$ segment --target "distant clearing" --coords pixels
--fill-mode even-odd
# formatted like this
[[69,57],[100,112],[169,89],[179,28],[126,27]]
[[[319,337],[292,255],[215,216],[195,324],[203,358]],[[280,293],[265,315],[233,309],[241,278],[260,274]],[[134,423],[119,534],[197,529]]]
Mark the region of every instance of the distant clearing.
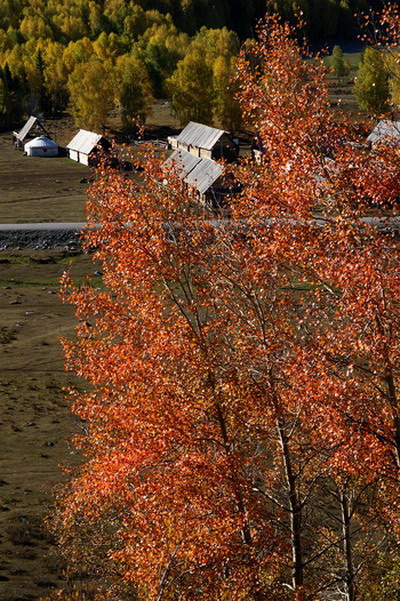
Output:
[[89,178],[89,168],[64,157],[45,158],[24,156],[22,152],[15,149],[12,144],[12,133],[0,133],[0,223],[11,223],[61,221],[72,222],[85,220],[86,184],[80,183],[81,178]]

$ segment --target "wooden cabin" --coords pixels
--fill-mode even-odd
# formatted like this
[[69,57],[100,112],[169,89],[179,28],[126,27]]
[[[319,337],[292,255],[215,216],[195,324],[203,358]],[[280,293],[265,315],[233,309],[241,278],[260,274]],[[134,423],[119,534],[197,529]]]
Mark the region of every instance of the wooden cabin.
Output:
[[224,159],[230,162],[234,161],[238,158],[239,152],[239,146],[228,132],[202,124],[194,122],[189,122],[177,137],[171,135],[168,139],[168,144],[170,148],[184,150],[200,158],[206,158],[215,160]]
[[163,182],[168,186],[168,172],[173,170],[187,186],[197,200],[210,208],[216,208],[221,206],[223,197],[226,193],[222,185],[223,169],[222,165],[211,159],[205,157],[201,158],[192,154],[185,150],[177,148],[164,163],[166,178]]
[[85,165],[90,166],[97,166],[100,156],[110,151],[112,145],[110,141],[100,134],[81,129],[75,136],[67,146],[67,153],[69,158]]

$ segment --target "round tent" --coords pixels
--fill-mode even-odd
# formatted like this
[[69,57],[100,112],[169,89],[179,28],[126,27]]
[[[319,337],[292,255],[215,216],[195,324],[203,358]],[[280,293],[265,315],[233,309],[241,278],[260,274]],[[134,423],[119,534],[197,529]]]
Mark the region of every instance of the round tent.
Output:
[[40,136],[31,140],[24,145],[24,149],[25,153],[29,156],[34,156],[49,157],[58,156],[58,144],[48,138],[44,136]]

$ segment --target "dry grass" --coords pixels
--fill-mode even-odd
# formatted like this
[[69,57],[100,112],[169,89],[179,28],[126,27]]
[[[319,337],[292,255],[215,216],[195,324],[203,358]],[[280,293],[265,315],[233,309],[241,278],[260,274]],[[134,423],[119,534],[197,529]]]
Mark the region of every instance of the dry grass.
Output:
[[64,372],[62,352],[59,337],[72,335],[75,321],[72,308],[61,304],[57,296],[58,282],[61,274],[70,261],[73,275],[78,279],[94,274],[95,269],[89,257],[82,255],[68,257],[59,252],[21,252],[0,256],[0,280],[2,321],[0,336],[0,391],[2,402],[0,418],[0,454],[2,461],[0,480],[0,601],[26,601],[37,599],[62,582],[60,567],[54,554],[51,538],[43,527],[42,520],[52,501],[51,488],[63,478],[58,464],[78,459],[66,441],[75,431],[74,418],[69,414],[61,388],[75,382],[74,376]]
[[12,147],[11,133],[2,133],[0,137],[0,223],[12,223],[62,221],[84,221],[85,217],[84,207],[86,196],[87,185],[80,183],[80,179],[89,177],[89,169],[67,158],[56,157],[52,158],[28,157]]

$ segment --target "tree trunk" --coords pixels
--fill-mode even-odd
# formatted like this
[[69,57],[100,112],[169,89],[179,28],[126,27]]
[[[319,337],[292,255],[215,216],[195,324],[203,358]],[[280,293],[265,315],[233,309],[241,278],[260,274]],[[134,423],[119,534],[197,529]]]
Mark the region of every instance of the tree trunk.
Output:
[[[245,506],[243,501],[243,497],[240,491],[240,487],[237,481],[237,475],[233,467],[231,470],[231,477],[234,489],[235,500],[239,511],[243,519],[243,526],[241,532],[243,543],[249,545],[252,541],[250,530],[247,520]],[[217,418],[220,428],[226,453],[229,457],[230,451],[230,441],[227,432],[225,420],[220,406],[217,402],[216,406],[217,414]]]
[[393,413],[394,413],[393,420],[394,438],[395,452],[395,456],[398,468],[400,468],[400,424],[399,407],[396,392],[393,373],[392,367],[389,362],[386,373],[385,378],[389,398]]
[[346,598],[345,596],[346,601],[356,601],[356,591],[355,578],[352,555],[352,550],[351,531],[350,527],[351,523],[351,512],[349,506],[348,498],[345,492],[340,492],[340,498],[342,521],[343,547],[343,551],[345,563],[345,578],[346,592],[345,590]]
[[[396,463],[398,468],[400,469],[400,410],[395,385],[395,381],[388,343],[386,343],[384,352],[385,366],[385,371],[384,380],[387,388],[387,392],[393,415],[394,454]],[[378,315],[376,321],[377,327],[379,332],[382,336],[386,336],[386,331],[381,319]]]
[[302,508],[296,489],[296,478],[293,472],[289,443],[283,425],[282,420],[278,419],[277,424],[282,454],[284,469],[284,474],[286,482],[290,512],[290,527],[292,555],[292,585],[294,590],[297,591],[303,586],[304,576],[303,555],[301,534],[302,522]]

